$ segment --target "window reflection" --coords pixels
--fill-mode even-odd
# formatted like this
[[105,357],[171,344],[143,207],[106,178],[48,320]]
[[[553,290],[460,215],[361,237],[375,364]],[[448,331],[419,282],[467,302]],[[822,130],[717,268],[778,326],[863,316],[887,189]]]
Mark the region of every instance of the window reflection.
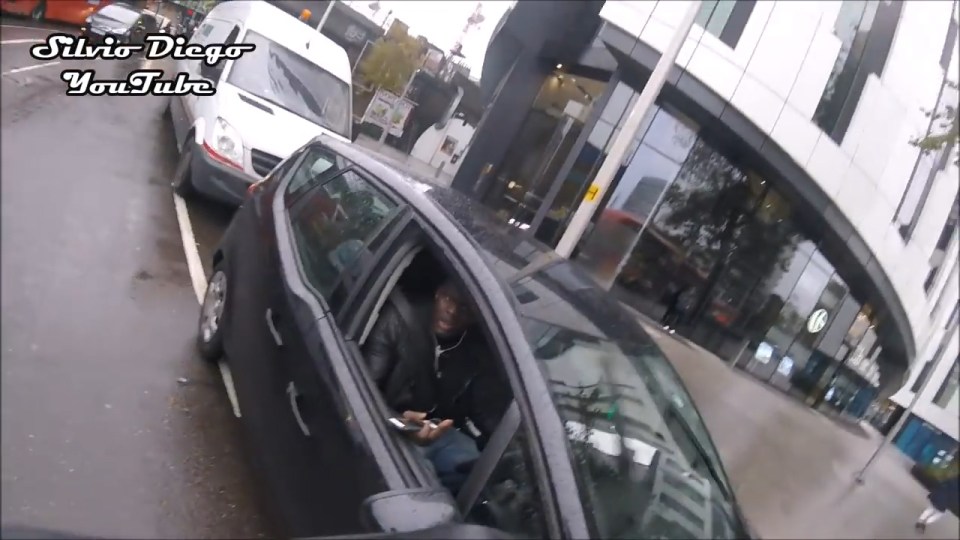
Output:
[[653,353],[635,358],[625,354],[618,344],[603,337],[552,324],[525,315],[521,319],[524,330],[552,387],[553,397],[566,427],[585,502],[595,520],[599,535],[605,538],[733,538],[743,534],[729,501],[729,484],[719,467],[719,461],[700,418],[663,357]]
[[[847,286],[820,250],[816,238],[807,234],[803,219],[771,181],[715,148],[697,126],[666,103],[660,103],[644,124],[615,178],[608,200],[602,202],[594,224],[579,245],[576,259],[603,285],[616,286],[625,301],[751,373],[783,389],[816,399],[823,389],[842,379],[852,397],[875,386],[878,371],[870,363],[860,372],[844,363],[859,342],[840,344],[860,305],[848,295]],[[634,93],[619,82],[567,179],[566,192],[579,195],[595,174],[604,153],[617,133]],[[810,318],[821,311],[816,331],[806,330]]]

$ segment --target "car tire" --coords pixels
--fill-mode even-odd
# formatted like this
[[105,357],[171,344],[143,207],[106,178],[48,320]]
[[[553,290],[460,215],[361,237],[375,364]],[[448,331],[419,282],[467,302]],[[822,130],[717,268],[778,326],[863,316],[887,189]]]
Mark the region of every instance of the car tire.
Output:
[[228,291],[228,283],[225,265],[221,262],[215,266],[208,282],[201,307],[198,323],[197,348],[200,355],[203,359],[212,362],[217,362],[223,355],[223,335],[222,331]]
[[46,6],[46,2],[43,0],[41,0],[37,5],[32,11],[30,15],[31,19],[35,21],[42,21],[45,16]]
[[[193,148],[191,142],[185,142],[181,151],[179,160],[174,173],[172,185],[176,193],[182,197],[186,198],[193,195],[195,191],[192,181],[192,173],[191,164]],[[188,141],[191,138],[188,134]]]

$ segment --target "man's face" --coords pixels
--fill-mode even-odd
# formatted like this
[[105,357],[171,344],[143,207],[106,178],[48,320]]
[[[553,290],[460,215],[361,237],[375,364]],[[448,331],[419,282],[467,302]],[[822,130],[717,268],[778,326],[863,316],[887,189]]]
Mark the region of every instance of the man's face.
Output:
[[435,334],[442,336],[457,335],[470,323],[470,315],[469,310],[462,295],[454,286],[442,286],[436,291],[435,298],[433,324]]

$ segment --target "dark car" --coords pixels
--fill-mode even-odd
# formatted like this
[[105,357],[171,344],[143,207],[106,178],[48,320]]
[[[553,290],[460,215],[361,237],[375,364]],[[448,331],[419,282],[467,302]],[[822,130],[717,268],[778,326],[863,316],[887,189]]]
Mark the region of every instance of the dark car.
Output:
[[159,29],[159,24],[156,18],[152,15],[126,4],[116,3],[107,5],[93,13],[85,22],[81,28],[81,35],[85,36],[95,42],[101,41],[106,36],[112,36],[122,43],[142,44],[146,35],[152,33],[157,33]]
[[[574,264],[500,222],[477,203],[453,191],[413,179],[381,163],[358,147],[321,136],[294,153],[251,189],[213,255],[213,269],[200,314],[198,348],[209,361],[223,357],[232,372],[243,425],[281,525],[294,536],[401,533],[438,529],[449,538],[741,538],[751,536],[704,424],[670,364],[633,317]],[[394,416],[371,378],[361,350],[382,308],[431,297],[436,286],[450,277],[459,281],[470,298],[510,404],[455,499],[443,488],[412,442],[388,422]]]

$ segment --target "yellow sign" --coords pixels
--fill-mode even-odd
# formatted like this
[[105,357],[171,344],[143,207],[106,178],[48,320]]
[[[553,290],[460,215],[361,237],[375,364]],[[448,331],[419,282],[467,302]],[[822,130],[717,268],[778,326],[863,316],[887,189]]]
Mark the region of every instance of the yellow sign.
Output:
[[591,184],[587,191],[585,195],[584,200],[590,202],[594,201],[597,197],[599,193],[600,189],[596,184]]

